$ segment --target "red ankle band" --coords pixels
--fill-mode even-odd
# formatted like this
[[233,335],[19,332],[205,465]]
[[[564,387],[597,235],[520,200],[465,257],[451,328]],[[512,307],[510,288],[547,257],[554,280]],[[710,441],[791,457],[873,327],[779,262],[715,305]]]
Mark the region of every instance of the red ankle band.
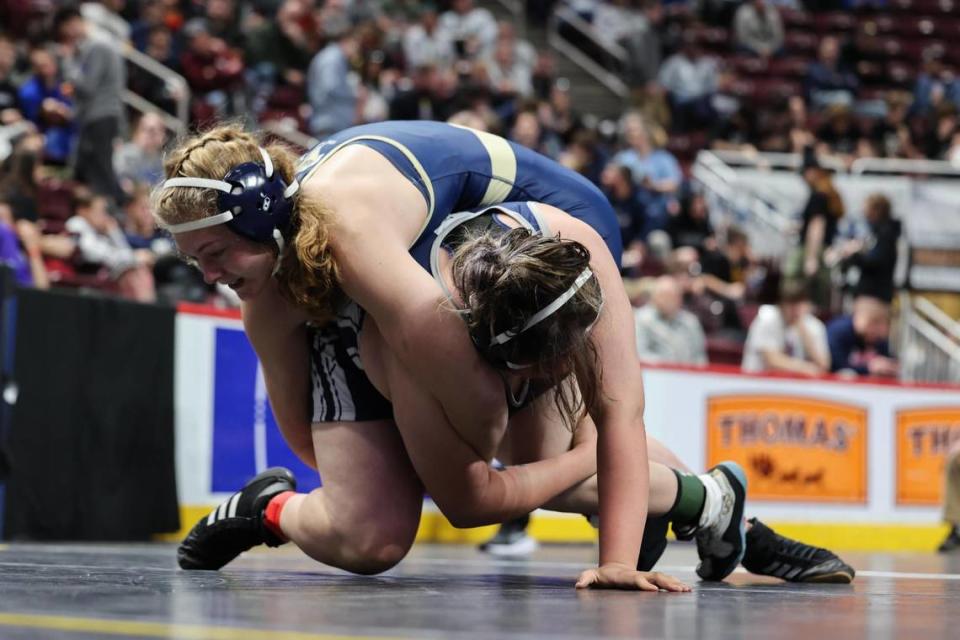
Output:
[[280,519],[282,510],[286,502],[297,493],[292,491],[286,491],[278,494],[269,501],[264,512],[264,525],[275,535],[282,540],[286,541],[287,539],[282,530],[280,524]]

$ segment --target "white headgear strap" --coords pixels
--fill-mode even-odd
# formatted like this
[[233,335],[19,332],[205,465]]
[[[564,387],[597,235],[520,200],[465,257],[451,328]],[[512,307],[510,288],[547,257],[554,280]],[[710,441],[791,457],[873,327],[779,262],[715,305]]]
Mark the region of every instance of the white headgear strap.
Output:
[[515,337],[539,323],[563,307],[589,280],[593,274],[592,270],[588,266],[579,275],[568,289],[549,304],[532,316],[525,324],[518,328],[505,331],[494,337],[491,341],[491,345],[500,345],[506,343]]
[[[235,187],[226,181],[194,177],[175,177],[167,180],[161,185],[161,189],[184,187],[213,189],[227,193],[232,193]],[[225,211],[218,214],[197,220],[178,224],[167,225],[167,229],[174,234],[183,233],[211,227],[229,222],[235,218],[236,214],[232,211]],[[274,165],[268,152],[263,147],[258,147],[263,162],[266,178],[271,179],[274,173]],[[273,237],[279,249],[277,262],[274,269],[274,275],[279,269],[280,264],[279,257],[283,253],[284,243],[282,235],[276,228],[273,233]],[[283,196],[288,199],[298,192],[300,185],[295,179],[284,191]]]

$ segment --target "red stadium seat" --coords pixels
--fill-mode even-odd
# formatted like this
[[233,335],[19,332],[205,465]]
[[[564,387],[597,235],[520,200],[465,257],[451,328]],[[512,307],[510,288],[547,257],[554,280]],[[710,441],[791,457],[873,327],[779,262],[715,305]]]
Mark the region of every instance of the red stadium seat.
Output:
[[39,188],[38,199],[38,214],[40,218],[53,222],[63,223],[73,215],[73,192],[76,185],[71,182],[56,180],[49,180],[42,183]]
[[813,56],[816,52],[818,40],[817,36],[813,34],[805,32],[787,32],[785,38],[786,48],[791,55],[802,56]]
[[296,87],[287,85],[283,85],[276,88],[267,100],[268,107],[274,109],[279,109],[296,110],[307,101],[305,91],[302,87]]
[[751,76],[762,76],[770,74],[770,64],[766,59],[752,56],[740,56],[727,58],[725,62],[735,71],[740,75]]
[[857,26],[857,20],[851,13],[845,12],[816,13],[814,20],[815,30],[818,34],[835,33],[844,33],[852,31]]
[[741,342],[724,338],[711,337],[707,337],[706,341],[706,345],[708,360],[711,364],[722,364],[739,366],[742,361],[744,345]]
[[932,14],[951,14],[956,15],[956,11],[960,11],[960,4],[955,0],[909,0],[895,0],[894,4],[899,6],[906,2],[909,6],[905,9],[913,13]]
[[795,78],[802,78],[806,76],[810,62],[808,58],[792,57],[773,59],[770,63],[770,71],[771,75],[781,77],[786,79]]
[[786,31],[808,30],[813,29],[814,21],[810,14],[805,11],[789,9],[781,9],[781,15],[782,21]]

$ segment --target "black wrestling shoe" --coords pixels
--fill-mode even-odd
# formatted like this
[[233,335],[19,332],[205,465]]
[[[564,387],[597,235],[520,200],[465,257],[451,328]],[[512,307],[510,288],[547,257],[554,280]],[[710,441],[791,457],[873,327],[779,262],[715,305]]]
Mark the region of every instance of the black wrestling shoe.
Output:
[[937,549],[941,553],[948,553],[960,549],[960,532],[955,524],[951,529],[947,536]]
[[742,561],[743,566],[752,573],[780,578],[792,582],[827,583],[851,583],[855,576],[855,570],[830,551],[781,536],[755,518],[749,520],[752,526],[746,534],[746,552]]
[[263,521],[264,511],[270,499],[282,492],[296,490],[296,480],[289,470],[278,466],[263,471],[248,482],[241,491],[234,494],[209,514],[198,521],[178,548],[177,554],[179,566],[183,569],[196,570],[218,570],[244,552],[257,545],[278,546],[284,542],[267,529]]
[[501,524],[495,536],[478,547],[480,551],[499,557],[522,557],[533,553],[539,546],[536,540],[529,535],[526,530],[530,519],[529,514]]

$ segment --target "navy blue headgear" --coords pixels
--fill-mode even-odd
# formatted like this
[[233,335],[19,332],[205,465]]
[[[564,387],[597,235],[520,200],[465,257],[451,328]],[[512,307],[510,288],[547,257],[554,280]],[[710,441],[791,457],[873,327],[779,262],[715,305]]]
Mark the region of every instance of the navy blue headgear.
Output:
[[299,184],[295,181],[289,186],[275,170],[273,164],[266,150],[259,148],[264,163],[246,162],[231,169],[222,180],[186,177],[177,177],[166,180],[160,188],[187,187],[217,189],[220,193],[217,200],[220,213],[194,221],[167,226],[172,233],[181,233],[223,224],[239,235],[258,242],[276,242],[281,253],[284,245],[284,236],[289,228],[293,205],[292,197],[299,190]]

